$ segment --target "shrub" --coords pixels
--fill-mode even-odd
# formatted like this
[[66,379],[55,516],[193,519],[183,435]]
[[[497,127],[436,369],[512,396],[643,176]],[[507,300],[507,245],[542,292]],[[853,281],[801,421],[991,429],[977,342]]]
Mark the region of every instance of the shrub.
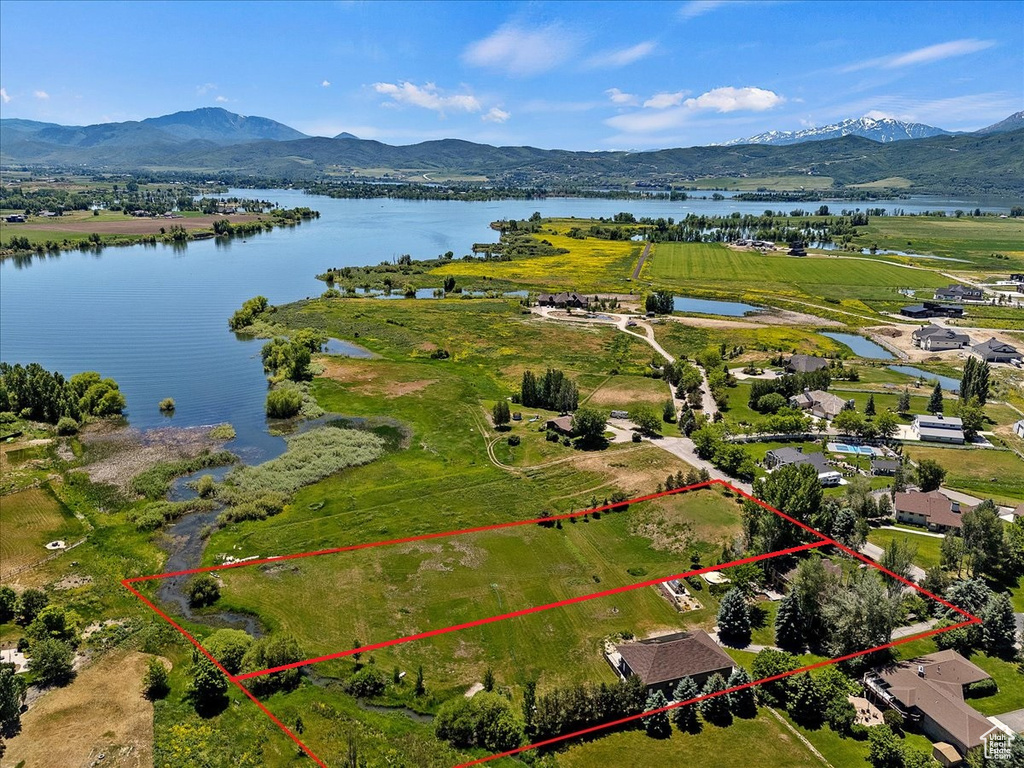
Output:
[[161,412],[168,413],[175,411],[176,405],[174,399],[168,397],[160,401],[159,405],[159,409]]
[[965,697],[970,698],[977,698],[990,696],[998,692],[998,687],[995,680],[988,678],[968,685],[965,689]]
[[74,419],[65,415],[59,419],[56,426],[57,435],[66,436],[77,434],[79,427],[78,422]]
[[516,446],[520,445],[521,439],[518,435],[514,435],[509,436],[507,441],[509,446]]
[[186,593],[191,607],[202,607],[210,605],[218,600],[220,596],[220,584],[210,573],[201,573],[192,578],[186,586]]
[[211,496],[215,489],[215,483],[214,478],[210,475],[202,475],[196,483],[196,491],[200,498],[207,498]]
[[362,698],[371,698],[381,695],[387,687],[387,675],[382,671],[378,670],[375,665],[367,665],[354,675],[346,685],[346,689],[349,694]]
[[216,440],[233,440],[236,436],[236,432],[232,425],[228,423],[213,426],[209,433],[209,437]]
[[252,637],[242,630],[232,629],[220,629],[212,634],[204,643],[206,648],[229,673],[236,674],[240,671],[245,654],[253,643]]
[[143,696],[152,701],[165,698],[170,691],[169,679],[167,670],[160,658],[149,658],[147,669],[143,679]]
[[[257,639],[244,654],[241,667],[241,672],[250,672],[288,664],[302,660],[302,654],[296,641],[288,636],[273,636]],[[287,690],[293,688],[298,684],[300,677],[299,669],[293,668],[271,674],[253,678],[246,684],[255,695],[265,695],[278,690]]]
[[266,401],[266,415],[271,418],[291,418],[298,414],[302,405],[302,393],[297,389],[289,387],[272,390],[268,393]]

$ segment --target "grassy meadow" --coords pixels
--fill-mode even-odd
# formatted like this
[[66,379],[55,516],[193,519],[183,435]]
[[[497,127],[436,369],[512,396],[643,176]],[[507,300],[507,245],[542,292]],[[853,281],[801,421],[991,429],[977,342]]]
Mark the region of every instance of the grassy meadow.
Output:
[[74,543],[85,532],[85,526],[57,501],[53,494],[42,488],[33,488],[0,497],[0,527],[4,531],[0,541],[0,575],[5,579],[21,568],[43,559],[52,553],[45,549],[45,544],[56,539],[63,539],[69,544]]

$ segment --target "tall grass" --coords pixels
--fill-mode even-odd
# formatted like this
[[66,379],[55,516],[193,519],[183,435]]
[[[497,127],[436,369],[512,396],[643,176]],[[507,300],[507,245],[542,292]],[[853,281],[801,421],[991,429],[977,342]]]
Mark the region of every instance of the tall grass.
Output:
[[289,446],[283,455],[257,466],[244,466],[232,471],[225,481],[227,486],[247,494],[273,492],[290,494],[302,487],[314,483],[347,467],[369,463],[382,455],[385,448],[385,442],[381,437],[365,431],[324,427],[286,439]]

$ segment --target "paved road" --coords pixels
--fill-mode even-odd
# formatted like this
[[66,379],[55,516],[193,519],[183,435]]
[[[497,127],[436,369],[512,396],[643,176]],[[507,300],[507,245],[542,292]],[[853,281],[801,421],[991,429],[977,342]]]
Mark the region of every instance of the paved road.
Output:
[[631,276],[631,279],[636,280],[639,276],[646,259],[648,256],[651,249],[651,243],[647,242],[641,255]]
[[724,480],[731,485],[752,494],[752,488],[750,484],[730,477],[696,455],[693,442],[687,438],[681,437],[663,437],[650,441],[653,445],[671,453],[691,465],[699,469],[706,469],[712,478]]

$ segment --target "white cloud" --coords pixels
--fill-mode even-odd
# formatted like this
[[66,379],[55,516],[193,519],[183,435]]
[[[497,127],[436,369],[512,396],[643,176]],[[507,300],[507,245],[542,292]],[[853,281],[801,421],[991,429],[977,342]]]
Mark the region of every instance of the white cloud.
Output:
[[691,19],[709,12],[725,4],[723,0],[692,0],[683,5],[679,11],[679,16],[684,19]]
[[893,119],[897,117],[892,113],[879,110],[870,110],[864,114],[864,117],[872,120]]
[[394,103],[421,107],[443,114],[447,111],[481,112],[482,106],[478,99],[470,94],[461,94],[445,95],[432,83],[426,83],[422,87],[409,82],[404,81],[396,84],[379,82],[373,85],[375,91],[392,99]]
[[626,48],[602,52],[588,59],[585,65],[589,68],[619,68],[633,63],[648,56],[656,50],[657,46],[654,41],[645,41]]
[[0,99],[4,103],[8,103],[11,101],[11,97],[7,93],[5,88],[0,88]]
[[47,100],[51,97],[49,95],[46,91],[40,90],[36,90],[34,93],[35,98],[41,100]]
[[321,84],[321,87],[325,88],[329,88],[331,85],[330,81],[324,79]]
[[663,109],[680,105],[683,99],[688,93],[687,91],[679,91],[672,93],[666,92],[658,93],[646,100],[643,104],[644,108]]
[[617,88],[610,88],[605,91],[605,93],[613,103],[621,105],[634,105],[639,101],[636,95],[624,92]]
[[485,121],[485,122],[502,123],[506,122],[511,116],[509,112],[496,107],[489,110],[486,114],[482,115],[481,120]]
[[215,102],[220,103],[226,103],[230,100],[223,95],[219,95],[215,98]]
[[724,87],[711,90],[694,99],[687,99],[685,105],[693,109],[709,109],[722,113],[744,110],[751,111],[765,111],[783,103],[785,99],[772,91],[753,87],[736,88],[732,87]]
[[781,104],[786,100],[772,91],[754,87],[724,87],[711,90],[697,97],[683,100],[684,92],[658,94],[644,102],[645,109],[612,117],[606,120],[606,124],[626,134],[644,134],[655,133],[677,128],[687,123],[695,114],[708,111],[722,113],[741,111],[761,112]]
[[510,23],[501,27],[489,36],[468,46],[462,56],[463,60],[471,65],[498,70],[514,76],[532,76],[551,70],[566,61],[574,54],[578,44],[576,35],[558,24],[526,29]]
[[196,87],[197,95],[205,95],[211,91],[217,90],[218,86],[212,83],[206,83]]
[[993,40],[981,40],[974,38],[966,38],[928,46],[903,53],[874,58],[851,64],[839,69],[845,73],[874,68],[885,68],[890,69],[936,62],[946,59],[978,52],[992,47],[997,43]]

